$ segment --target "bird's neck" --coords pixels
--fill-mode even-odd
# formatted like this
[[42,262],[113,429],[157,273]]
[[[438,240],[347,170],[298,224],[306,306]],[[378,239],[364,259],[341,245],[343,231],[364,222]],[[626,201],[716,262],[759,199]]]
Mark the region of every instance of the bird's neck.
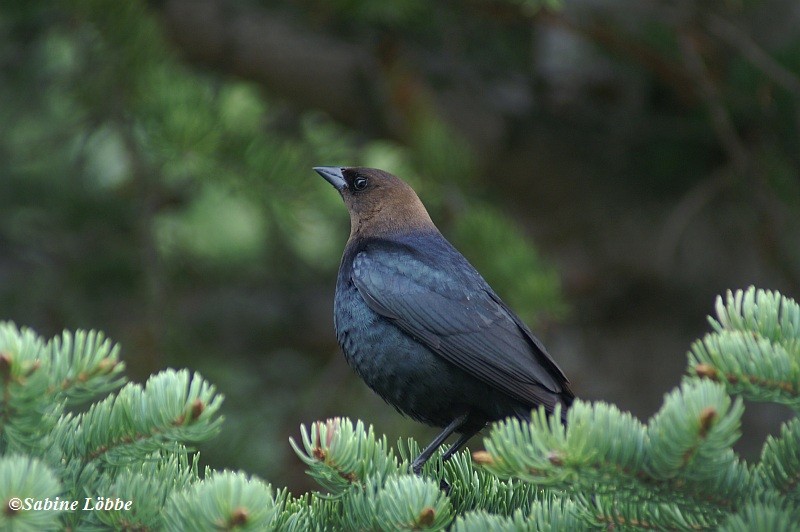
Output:
[[419,232],[439,232],[425,209],[420,205],[421,209],[413,209],[413,213],[410,209],[385,209],[357,212],[351,212],[351,225],[350,240],[361,238],[381,238],[400,233]]

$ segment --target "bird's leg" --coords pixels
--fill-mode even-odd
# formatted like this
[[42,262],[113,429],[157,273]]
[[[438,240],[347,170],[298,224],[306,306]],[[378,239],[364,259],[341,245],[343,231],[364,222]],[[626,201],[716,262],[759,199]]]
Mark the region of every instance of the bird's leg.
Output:
[[444,454],[442,458],[443,461],[447,461],[459,450],[467,443],[469,439],[479,432],[483,427],[480,427],[473,430],[467,431],[463,433],[458,439]]
[[[455,418],[420,454],[412,463],[412,470],[415,474],[419,474],[423,466],[432,455],[452,433],[459,429],[468,419],[468,414],[466,413]],[[459,438],[460,445],[464,444]]]

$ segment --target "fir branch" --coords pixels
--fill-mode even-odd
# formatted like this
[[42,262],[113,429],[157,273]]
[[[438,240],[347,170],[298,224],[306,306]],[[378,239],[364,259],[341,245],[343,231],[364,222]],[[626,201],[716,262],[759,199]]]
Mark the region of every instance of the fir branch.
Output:
[[724,302],[721,296],[717,298],[715,305],[717,318],[708,318],[716,333],[725,330],[735,330],[757,334],[774,342],[785,342],[789,344],[800,342],[800,305],[790,298],[786,297],[775,291],[756,289],[752,286],[745,290],[727,291]]
[[124,530],[160,530],[164,528],[164,507],[171,494],[186,489],[199,480],[198,467],[199,455],[195,454],[190,460],[187,450],[182,452],[172,453],[164,451],[155,453],[141,462],[120,469],[115,476],[102,476],[97,484],[87,492],[135,502],[129,510],[121,511],[95,511],[90,513],[90,519],[105,529]]
[[797,389],[799,317],[797,305],[778,294],[752,291],[729,294],[726,303],[718,302],[714,331],[694,346],[690,356],[696,376],[665,396],[663,407],[646,425],[611,405],[576,401],[568,413],[568,428],[539,408],[529,423],[511,419],[496,424],[485,443],[487,451],[470,454],[462,451],[443,464],[440,451],[423,469],[424,478],[408,474],[408,463],[419,451],[416,441],[398,442],[399,459],[372,427],[338,418],[301,427],[302,446],[289,442],[327,493],[291,497],[286,489],[274,493],[268,484],[236,473],[206,471],[205,480],[199,481],[196,455],[192,461],[181,442],[201,441],[217,431],[220,421],[216,416],[221,398],[210,384],[190,372],[168,370],[150,378],[144,387],[130,383],[79,415],[66,414],[54,421],[67,403],[81,400],[120,382],[116,348],[99,333],[67,333],[45,345],[32,333],[0,322],[0,421],[4,448],[19,448],[42,459],[15,455],[0,458],[0,500],[28,492],[38,499],[49,493],[75,500],[102,495],[137,502],[131,511],[58,512],[4,512],[0,526],[28,529],[136,530],[277,529],[298,532],[308,530],[440,530],[593,530],[602,528],[688,530],[788,529],[800,520],[800,421],[793,419],[765,443],[760,462],[752,469],[738,459],[731,447],[738,438],[743,402],[726,394],[735,390],[748,397],[792,404]]
[[63,408],[47,391],[50,380],[49,373],[50,359],[44,355],[44,343],[31,329],[19,329],[11,322],[0,322],[0,392],[0,451],[11,450],[25,451],[43,448],[42,438],[52,429]]
[[[654,479],[670,479],[679,477],[688,483],[700,483],[712,479],[736,461],[731,447],[740,436],[740,420],[744,409],[741,401],[732,402],[721,386],[705,381],[696,383],[685,383],[678,389],[667,395],[663,406],[648,424],[647,472]],[[716,493],[721,497],[725,497],[724,493]]]
[[447,497],[435,481],[407,474],[402,476],[394,476],[387,479],[370,478],[360,487],[353,487],[342,499],[342,525],[345,530],[442,530],[449,524],[452,518],[452,508]]
[[676,524],[667,524],[664,513],[659,513],[646,517],[639,516],[642,512],[641,506],[637,505],[633,505],[622,509],[601,513],[596,516],[597,521],[605,528],[610,529],[622,528],[627,529],[650,530],[682,531],[685,530],[708,530],[716,528],[716,523],[712,521],[709,525],[690,524],[685,520],[681,520]]
[[384,436],[380,439],[376,439],[372,425],[366,428],[361,420],[354,425],[348,418],[333,418],[326,421],[312,424],[310,430],[301,424],[302,450],[291,437],[290,444],[300,459],[311,468],[307,472],[334,496],[339,496],[349,489],[352,484],[361,485],[368,476],[383,478],[398,471],[399,465]]
[[61,527],[59,519],[62,509],[48,509],[28,507],[38,500],[43,503],[48,500],[54,503],[62,492],[62,487],[54,472],[41,461],[24,455],[10,454],[0,458],[0,517],[0,527],[4,530],[59,530]]
[[169,499],[164,511],[166,530],[182,531],[193,530],[271,530],[279,511],[270,485],[258,479],[249,477],[241,473],[225,471],[221,473],[216,473],[186,489],[173,493]]
[[404,476],[389,479],[385,484],[380,492],[378,499],[378,506],[384,517],[389,519],[381,524],[385,529],[394,530],[400,529],[419,530],[440,530],[447,526],[452,518],[452,508],[448,499],[438,484],[430,480],[414,476]]
[[482,532],[486,531],[511,532],[577,532],[598,530],[598,525],[588,520],[574,501],[564,498],[549,498],[533,503],[527,513],[519,509],[510,516],[498,516],[482,510],[467,513],[457,518],[452,528],[452,532]]
[[342,530],[342,505],[340,499],[321,498],[307,494],[297,498],[291,498],[286,490],[281,490],[276,496],[276,504],[282,509],[273,524],[275,530],[290,532],[305,532],[309,530]]
[[[507,516],[495,515],[486,511],[473,511],[458,517],[455,522],[452,528],[452,532],[482,532],[490,530],[500,532],[532,532],[537,531],[532,522],[529,522],[519,511],[510,517]],[[582,522],[583,530],[590,529]],[[579,527],[573,530],[581,530]]]
[[741,394],[747,399],[762,402],[774,402],[784,404],[796,410],[800,410],[800,366],[782,346],[773,344],[768,340],[755,337],[751,334],[734,331],[724,331],[706,336],[702,341],[695,342],[689,355],[690,367],[690,374],[725,384],[731,392]]
[[766,532],[798,530],[798,513],[770,505],[758,504],[751,504],[746,506],[738,512],[730,515],[726,521],[717,529],[721,532],[739,532],[762,531]]
[[456,514],[461,515],[469,511],[482,510],[495,514],[510,516],[516,511],[520,511],[527,516],[534,502],[550,495],[543,489],[532,483],[517,481],[513,479],[502,480],[483,468],[476,468],[468,451],[463,451],[456,454],[442,466],[444,482],[450,487],[448,494]]
[[611,496],[595,496],[590,500],[579,494],[578,501],[579,513],[589,516],[587,521],[606,529],[622,528],[628,530],[641,530],[694,531],[716,529],[720,520],[728,514],[720,510],[708,512],[688,512],[668,503],[645,501],[629,501],[622,498]]
[[734,386],[742,384],[771,391],[784,392],[792,396],[800,396],[800,385],[788,380],[772,380],[752,375],[748,375],[729,373],[721,373],[719,369],[706,363],[700,363],[691,368],[694,375],[702,378],[706,378],[718,382],[726,382]]
[[775,490],[785,497],[796,503],[800,502],[800,444],[800,419],[794,418],[782,426],[779,437],[769,436],[766,440],[756,472],[765,486]]
[[221,403],[223,397],[215,393],[215,388],[197,374],[191,377],[188,371],[165,370],[149,378],[144,388],[138,384],[130,383],[121,389],[119,393],[91,406],[87,412],[77,416],[67,415],[60,420],[55,432],[56,438],[66,456],[79,457],[86,462],[101,460],[107,465],[122,465],[170,445],[177,449],[174,442],[198,442],[210,438],[219,430],[221,418],[213,418]]
[[558,413],[550,417],[541,409],[534,411],[530,424],[510,419],[497,423],[485,441],[486,453],[473,453],[473,460],[504,478],[515,477],[544,486],[559,489],[569,489],[577,479],[601,479],[623,475],[627,477],[623,484],[637,481],[637,476],[645,476],[643,450],[645,433],[643,426],[629,414],[620,412],[616,407],[603,403],[590,404],[577,400],[568,413],[568,431],[556,420]]
[[716,304],[717,319],[710,319],[714,331],[693,344],[689,354],[690,374],[725,384],[731,393],[741,394],[748,400],[778,402],[800,412],[800,307],[796,302],[777,293],[758,290],[751,288],[746,291],[728,292],[725,302],[719,297]]
[[[752,483],[749,470],[735,458],[730,446],[736,437],[741,405],[726,406],[727,395],[715,383],[685,385],[669,397],[661,413],[654,418],[646,432],[639,422],[612,406],[601,403],[589,404],[577,400],[568,413],[568,430],[541,410],[535,413],[530,424],[512,419],[497,423],[485,442],[487,453],[472,455],[475,460],[502,477],[513,477],[573,493],[589,492],[623,497],[631,501],[652,501],[672,505],[685,511],[691,510],[703,515],[734,507],[747,496]],[[715,422],[703,421],[711,405],[719,414]]]
[[57,400],[66,400],[68,404],[80,402],[117,388],[125,383],[125,378],[120,375],[126,366],[118,359],[120,348],[105,337],[102,332],[78,330],[74,335],[67,331],[63,332],[60,338],[56,337],[50,340],[46,347],[52,365],[51,374],[52,384],[47,391],[54,394]]

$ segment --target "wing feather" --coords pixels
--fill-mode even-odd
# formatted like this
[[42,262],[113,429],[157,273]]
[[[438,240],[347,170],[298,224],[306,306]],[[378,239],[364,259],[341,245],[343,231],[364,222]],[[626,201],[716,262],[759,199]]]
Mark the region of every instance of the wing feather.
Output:
[[447,269],[433,266],[429,260],[401,251],[379,249],[362,251],[354,258],[351,279],[366,302],[374,311],[392,321],[402,330],[425,344],[434,352],[472,375],[520,400],[535,404],[552,403],[553,399],[547,391],[555,394],[570,393],[567,379],[531,332],[497,296],[475,270],[459,255],[463,263]]

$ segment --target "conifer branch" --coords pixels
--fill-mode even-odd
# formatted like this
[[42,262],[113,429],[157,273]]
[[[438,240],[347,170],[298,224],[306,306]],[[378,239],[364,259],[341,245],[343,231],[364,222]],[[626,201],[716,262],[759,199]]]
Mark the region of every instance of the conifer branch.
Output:
[[69,403],[77,403],[117,388],[126,381],[122,375],[125,365],[118,359],[120,348],[105,337],[103,333],[95,331],[79,331],[73,334],[65,330],[61,336],[51,339],[45,347],[52,366],[51,384],[46,391],[55,395],[58,400],[64,399]]
[[800,419],[794,418],[782,426],[779,437],[769,436],[766,441],[756,471],[758,476],[765,485],[797,503],[800,503],[800,449],[797,448],[800,441]]
[[759,290],[751,287],[745,291],[728,292],[724,301],[720,296],[715,304],[717,319],[709,318],[714,331],[693,344],[689,355],[690,375],[719,382],[725,385],[730,393],[739,394],[752,401],[769,401],[787,405],[796,411],[800,411],[800,304],[775,292]]
[[83,457],[87,462],[101,459],[107,464],[116,465],[143,453],[150,453],[176,441],[196,442],[209,438],[219,430],[221,418],[213,418],[221,403],[221,397],[216,394],[215,388],[198,375],[190,376],[188,371],[165,370],[151,377],[144,387],[130,382],[117,393],[91,406],[88,411],[77,416],[67,415],[62,418],[55,430],[56,441],[63,442],[62,448],[68,455]]
[[0,502],[25,493],[80,499],[88,493],[139,501],[134,509],[79,512],[0,511],[0,527],[38,529],[203,530],[207,529],[352,530],[596,530],[612,528],[647,530],[784,530],[800,521],[800,422],[796,416],[765,442],[759,461],[750,465],[739,459],[732,447],[739,437],[744,398],[797,406],[800,312],[795,302],[778,294],[750,289],[719,299],[711,333],[692,346],[688,377],[665,397],[663,406],[646,424],[608,403],[575,401],[567,415],[567,428],[560,423],[560,411],[549,417],[541,408],[533,412],[530,423],[512,419],[496,423],[485,441],[486,452],[460,452],[443,464],[440,451],[424,466],[422,476],[411,475],[408,464],[420,450],[413,440],[397,442],[397,453],[366,424],[338,417],[301,427],[301,442],[289,442],[324,491],[296,497],[242,473],[208,471],[201,481],[195,456],[184,445],[207,438],[218,430],[220,397],[207,381],[186,371],[167,370],[151,377],[144,386],[130,383],[75,416],[65,408],[118,385],[122,379],[116,348],[99,333],[67,333],[45,344],[33,332],[0,322],[0,445]]
[[316,422],[308,429],[302,424],[301,431],[303,449],[290,437],[290,444],[299,458],[309,466],[309,474],[334,495],[341,495],[353,485],[362,485],[368,476],[383,478],[399,470],[399,465],[385,438],[376,439],[372,425],[366,428],[360,420],[355,425],[347,418],[334,418],[323,422]]
[[165,507],[166,530],[182,532],[188,530],[237,530],[241,529],[262,530],[270,530],[279,510],[270,486],[262,481],[239,473],[225,471],[213,475],[187,489],[173,493]]
[[[711,383],[686,384],[668,397],[663,408],[646,427],[612,406],[601,403],[589,404],[577,400],[568,414],[568,430],[542,410],[535,412],[530,425],[511,419],[497,424],[485,441],[487,453],[472,457],[501,477],[514,477],[543,486],[579,493],[590,491],[601,495],[616,494],[632,501],[658,501],[684,508],[700,508],[701,514],[734,507],[746,497],[751,482],[749,472],[735,457],[730,447],[738,435],[738,423],[742,410],[740,403],[732,403],[721,387]],[[716,412],[713,424],[708,421],[708,407],[713,404]]]

